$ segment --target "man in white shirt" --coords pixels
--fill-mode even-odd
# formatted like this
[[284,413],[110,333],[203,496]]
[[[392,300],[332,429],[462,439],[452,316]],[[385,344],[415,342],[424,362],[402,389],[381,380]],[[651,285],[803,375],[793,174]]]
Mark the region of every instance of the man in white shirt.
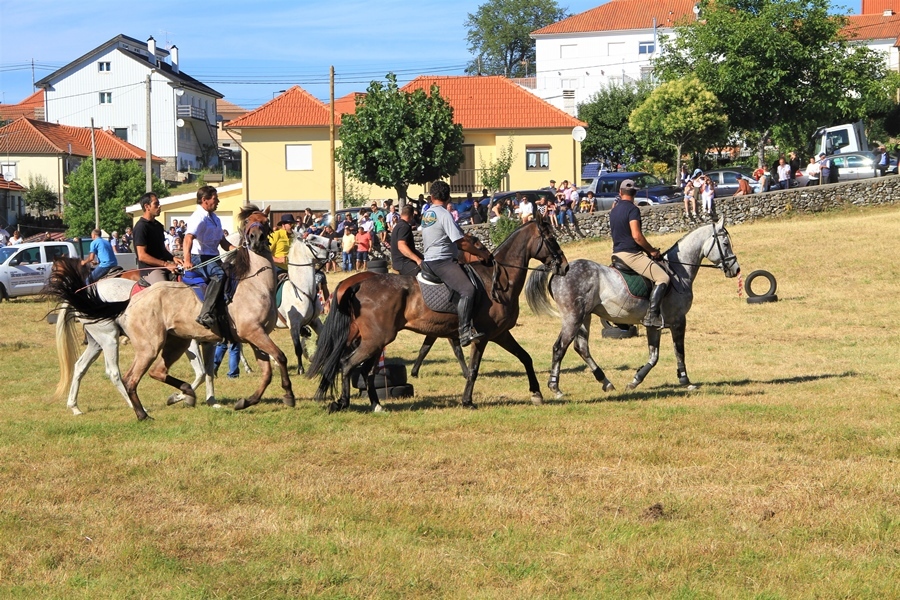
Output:
[[523,195],[520,200],[518,208],[516,209],[523,224],[534,219],[534,206],[527,196]]

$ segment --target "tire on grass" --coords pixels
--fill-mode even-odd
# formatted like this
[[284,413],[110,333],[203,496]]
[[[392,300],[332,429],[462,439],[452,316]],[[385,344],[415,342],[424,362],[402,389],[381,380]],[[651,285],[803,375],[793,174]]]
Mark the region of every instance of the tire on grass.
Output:
[[395,386],[384,388],[378,388],[376,391],[377,397],[381,400],[385,400],[395,398],[403,398],[412,397],[414,394],[414,390],[413,386],[409,384]]

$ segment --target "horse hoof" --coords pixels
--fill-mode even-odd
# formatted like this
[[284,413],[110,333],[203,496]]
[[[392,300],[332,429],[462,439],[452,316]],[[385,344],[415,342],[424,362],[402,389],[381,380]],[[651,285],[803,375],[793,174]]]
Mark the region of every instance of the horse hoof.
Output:
[[141,421],[149,420],[153,420],[153,419],[150,415],[145,412],[142,413],[137,415],[138,420]]
[[555,398],[558,400],[560,400],[564,398],[564,394],[560,389],[559,391],[558,389],[554,391]]
[[294,408],[295,404],[295,399],[293,395],[291,394],[286,394],[283,399],[283,402],[285,406]]
[[327,410],[328,414],[332,414],[341,410],[341,405],[336,402],[332,402],[328,405]]
[[608,381],[603,384],[602,388],[604,392],[606,392],[615,391],[616,389],[614,385],[610,382]]
[[694,384],[688,384],[686,387],[686,389],[690,391],[697,390],[698,388],[698,386]]
[[532,393],[531,400],[532,404],[536,406],[539,406],[543,404],[543,395],[538,392],[533,394]]
[[630,383],[626,385],[626,390],[631,391],[636,389],[638,385],[637,383],[631,382]]
[[207,406],[215,408],[220,408],[221,406],[218,402],[214,396],[207,398],[205,402]]
[[166,402],[166,406],[171,406],[181,401],[185,398],[182,394],[178,393],[174,393],[170,395]]
[[79,416],[84,414],[79,408],[75,407],[70,407],[74,416]]
[[463,408],[471,410],[475,410],[478,408],[474,403],[470,402],[464,402],[462,405]]
[[378,404],[373,407],[373,412],[377,413],[381,412],[385,412],[385,410],[382,405]]
[[243,410],[247,408],[248,406],[246,399],[242,398],[235,403],[234,408],[235,411]]

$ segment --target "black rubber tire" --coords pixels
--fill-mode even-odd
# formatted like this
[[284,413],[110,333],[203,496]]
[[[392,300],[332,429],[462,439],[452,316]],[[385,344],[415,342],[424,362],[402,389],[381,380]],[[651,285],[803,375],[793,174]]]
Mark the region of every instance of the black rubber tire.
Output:
[[364,390],[367,388],[366,377],[357,369],[355,369],[350,372],[351,382],[351,386],[358,390]]
[[778,296],[774,294],[772,295],[757,296],[747,297],[747,304],[756,304],[774,302],[778,301]]
[[618,327],[604,328],[601,332],[601,337],[609,339],[626,339],[638,336],[637,327],[632,325],[628,329],[624,330]]
[[[384,367],[376,369],[373,381],[373,386],[377,389],[381,388],[399,386],[407,383],[407,372],[405,364],[387,363]],[[366,376],[361,373],[358,369],[354,369],[351,373],[351,385],[357,389],[362,390],[367,389],[367,385]]]
[[634,325],[613,323],[604,319],[601,322],[604,328],[612,329],[617,328],[624,331],[628,331],[634,328],[636,329]]
[[395,398],[403,398],[412,397],[414,394],[414,390],[413,386],[409,384],[377,389],[376,394],[379,400],[385,400]]
[[[744,280],[744,288],[748,297],[748,303],[750,298],[761,297],[775,296],[777,289],[777,282],[774,276],[770,273],[764,270],[755,270]],[[759,277],[764,277],[769,283],[769,288],[764,294],[755,293],[752,289],[752,282]],[[774,300],[767,300],[770,302]]]

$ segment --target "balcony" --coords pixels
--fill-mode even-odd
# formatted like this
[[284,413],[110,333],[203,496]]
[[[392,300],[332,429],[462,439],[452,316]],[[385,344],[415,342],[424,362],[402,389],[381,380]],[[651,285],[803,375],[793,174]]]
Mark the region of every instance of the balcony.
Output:
[[176,108],[176,116],[180,119],[186,120],[186,125],[190,124],[201,147],[210,146],[214,148],[217,146],[217,133],[215,125],[207,121],[207,113],[205,109],[188,105],[178,105]]

